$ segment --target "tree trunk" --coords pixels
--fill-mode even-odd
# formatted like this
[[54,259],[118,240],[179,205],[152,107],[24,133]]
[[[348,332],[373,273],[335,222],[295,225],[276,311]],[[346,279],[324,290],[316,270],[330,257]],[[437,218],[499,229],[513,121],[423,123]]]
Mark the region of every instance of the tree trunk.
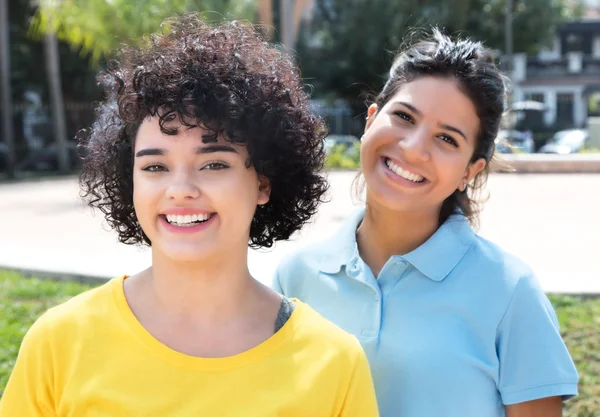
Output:
[[14,141],[13,114],[10,68],[10,43],[9,39],[10,33],[10,29],[8,20],[8,0],[0,0],[0,71],[2,98],[1,100],[2,110],[2,136],[0,142],[4,142],[7,148],[6,163],[6,171],[9,178],[14,178],[15,174],[16,159]]
[[63,173],[67,173],[70,168],[68,150],[68,144],[64,104],[61,83],[59,55],[58,52],[58,42],[56,36],[52,33],[47,33],[45,37],[46,62],[50,92],[53,127],[57,153],[59,172]]

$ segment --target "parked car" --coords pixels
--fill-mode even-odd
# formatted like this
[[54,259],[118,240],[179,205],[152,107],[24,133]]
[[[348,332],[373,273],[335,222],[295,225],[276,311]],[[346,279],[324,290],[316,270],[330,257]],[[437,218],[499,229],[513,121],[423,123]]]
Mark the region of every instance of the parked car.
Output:
[[526,153],[533,153],[535,149],[534,144],[533,135],[530,131],[509,130],[501,129],[496,140],[496,148],[499,153],[512,153],[515,151],[520,151]]
[[550,140],[543,146],[539,150],[540,153],[555,154],[569,154],[576,153],[583,148],[588,138],[588,132],[583,129],[569,129],[556,132]]

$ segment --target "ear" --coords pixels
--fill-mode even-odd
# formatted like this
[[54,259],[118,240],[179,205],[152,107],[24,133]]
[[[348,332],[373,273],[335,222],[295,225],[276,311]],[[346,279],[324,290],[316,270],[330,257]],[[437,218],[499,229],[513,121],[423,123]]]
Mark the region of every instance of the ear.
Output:
[[461,183],[458,188],[461,192],[465,191],[467,185],[486,167],[487,163],[484,158],[479,158],[477,161],[470,163],[466,170]]
[[270,182],[266,176],[262,175],[258,175],[258,205],[263,205],[267,203],[270,199],[271,187]]
[[369,128],[373,122],[377,113],[378,109],[377,104],[374,103],[369,106],[367,114],[367,121],[366,123],[364,132],[366,133],[366,132]]

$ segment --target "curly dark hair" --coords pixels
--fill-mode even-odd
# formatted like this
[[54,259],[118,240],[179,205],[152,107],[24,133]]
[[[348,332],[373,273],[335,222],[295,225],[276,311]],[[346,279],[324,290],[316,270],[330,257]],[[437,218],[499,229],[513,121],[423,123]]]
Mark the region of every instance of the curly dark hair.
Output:
[[320,174],[325,156],[323,140],[327,132],[323,121],[311,111],[308,97],[300,81],[299,72],[289,57],[261,37],[256,27],[251,24],[233,21],[210,24],[196,15],[187,15],[165,20],[164,31],[146,38],[142,47],[134,48],[126,47],[99,77],[108,97],[97,109],[97,119],[81,143],[85,154],[80,178],[81,196],[92,207],[101,210],[110,226],[118,232],[120,241],[126,244],[152,244],[139,225],[133,206],[133,152],[136,133],[145,117],[158,116],[161,129],[165,134],[176,135],[178,130],[169,127],[169,121],[178,116],[182,126],[193,127],[199,126],[210,131],[202,140],[215,140],[219,135],[231,142],[246,145],[249,155],[247,164],[270,181],[271,193],[269,202],[256,211],[251,225],[249,245],[254,248],[272,246],[275,241],[287,239],[315,214],[327,187],[326,179]]

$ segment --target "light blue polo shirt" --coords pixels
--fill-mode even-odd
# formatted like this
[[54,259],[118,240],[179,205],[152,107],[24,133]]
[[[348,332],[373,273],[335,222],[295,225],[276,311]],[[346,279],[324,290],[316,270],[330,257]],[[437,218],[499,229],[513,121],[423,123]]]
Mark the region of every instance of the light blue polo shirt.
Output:
[[274,281],[275,290],[308,303],[325,317],[356,336],[360,340],[369,359],[382,417],[505,417],[504,406],[550,396],[572,397],[577,394],[578,373],[561,337],[555,312],[531,271],[525,264],[474,233],[464,216],[457,214],[450,217],[426,243],[404,256],[393,256],[386,263],[377,280],[359,255],[355,235],[365,209],[359,209],[330,240],[303,249],[285,258],[278,268]]

